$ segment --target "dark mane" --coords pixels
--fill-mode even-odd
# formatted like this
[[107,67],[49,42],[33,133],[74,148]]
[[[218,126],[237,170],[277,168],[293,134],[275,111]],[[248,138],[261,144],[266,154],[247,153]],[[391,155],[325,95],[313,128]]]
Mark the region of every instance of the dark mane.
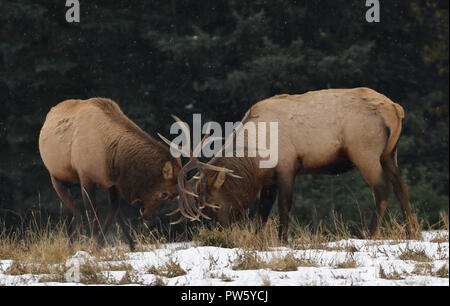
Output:
[[162,146],[155,146],[153,142],[130,135],[123,135],[110,144],[109,148],[113,154],[109,154],[112,158],[109,162],[111,174],[118,179],[118,187],[125,199],[130,202],[134,200],[145,191],[147,191],[162,180],[161,173],[164,163],[173,159],[168,149]]
[[[233,204],[237,203],[240,207],[245,209],[247,204],[253,202],[258,194],[262,182],[260,181],[261,177],[259,172],[258,159],[249,157],[230,157],[232,158],[223,157],[217,159],[214,163],[214,165],[226,168],[235,171],[233,172],[243,178],[239,178],[227,177],[221,188],[221,192],[227,194]],[[218,173],[214,171],[208,171],[208,177],[215,177]]]
[[128,201],[134,201],[138,195],[160,181],[162,168],[164,163],[173,159],[168,148],[158,141],[154,139],[138,126],[123,113],[118,104],[111,100],[106,98],[93,98],[88,100],[102,110],[111,120],[116,125],[122,126],[118,132],[110,133],[105,136],[105,142],[108,153],[106,163],[110,178],[114,181],[118,181],[117,185],[123,196]]

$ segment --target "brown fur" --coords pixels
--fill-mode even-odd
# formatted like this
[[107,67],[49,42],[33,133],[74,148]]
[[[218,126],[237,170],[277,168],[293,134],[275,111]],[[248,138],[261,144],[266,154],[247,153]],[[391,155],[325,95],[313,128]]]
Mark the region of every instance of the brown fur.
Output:
[[[67,100],[60,103],[51,109],[41,130],[39,141],[39,147],[42,159],[51,176],[54,187],[58,194],[68,207],[69,215],[73,215],[73,204],[67,186],[71,184],[81,184],[84,203],[87,208],[96,209],[90,204],[95,204],[95,189],[109,189],[111,199],[118,201],[116,193],[120,192],[124,199],[131,203],[140,199],[143,203],[143,216],[147,219],[151,218],[162,205],[171,201],[177,195],[176,186],[176,177],[181,167],[181,161],[172,157],[169,150],[159,142],[152,138],[127,117],[123,113],[114,101],[103,98],[94,98],[86,100]],[[118,214],[118,204],[110,203],[116,210],[109,213],[105,224],[109,224],[111,218]]]
[[[258,165],[259,158],[216,158],[213,164],[232,170],[243,179],[227,177],[220,189],[214,182],[218,174],[210,170],[208,174],[208,203],[218,203],[221,207],[217,213],[218,220],[225,225],[251,205],[259,194],[261,194],[260,215],[264,224],[271,209],[277,190],[280,215],[280,237],[286,240],[288,218],[291,205],[295,176],[301,174],[338,174],[357,167],[367,182],[374,190],[377,208],[371,227],[372,236],[377,235],[390,192],[393,188],[397,198],[401,204],[409,233],[411,234],[411,217],[406,185],[400,177],[396,160],[396,147],[401,131],[401,120],[404,116],[403,108],[386,97],[368,88],[356,88],[354,89],[334,89],[310,92],[300,95],[279,95],[259,102],[251,108],[251,113],[257,117],[251,121],[270,122],[278,122],[278,149],[279,155],[277,167],[270,169],[260,169]],[[198,190],[198,186],[190,183],[191,188]]]

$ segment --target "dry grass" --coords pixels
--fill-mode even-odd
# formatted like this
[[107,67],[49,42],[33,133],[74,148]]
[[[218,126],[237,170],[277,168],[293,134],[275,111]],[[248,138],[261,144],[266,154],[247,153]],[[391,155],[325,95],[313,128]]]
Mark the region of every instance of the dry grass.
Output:
[[300,249],[324,249],[329,242],[358,237],[351,234],[349,229],[341,218],[336,216],[332,226],[326,226],[324,222],[320,222],[318,226],[314,227],[310,225],[300,226],[295,220],[291,220],[290,231],[291,235],[288,243],[280,241],[278,237],[278,231],[279,223],[277,219],[269,219],[265,226],[260,228],[256,222],[247,220],[238,224],[234,224],[227,228],[222,228],[220,225],[213,228],[208,228],[203,226],[199,227],[194,230],[193,239],[199,241],[201,246],[213,246],[227,248],[241,248],[262,251],[267,251],[277,247],[284,246],[299,250]]
[[16,232],[13,234],[6,234],[5,230],[0,229],[0,241],[1,245],[0,258],[32,262],[44,264],[56,264],[64,262],[68,257],[72,255],[72,251],[69,244],[69,239],[61,227],[59,227],[53,230],[48,227],[43,228],[26,230],[22,233]]
[[277,255],[273,257],[270,260],[266,261],[255,251],[245,250],[243,252],[239,253],[237,257],[232,266],[232,270],[246,270],[269,269],[275,271],[281,272],[292,271],[297,271],[298,267],[317,267],[318,265],[313,260],[309,259],[298,258],[291,253],[289,253],[282,255]]
[[220,279],[224,282],[232,282],[233,280],[231,277],[223,273],[222,273],[220,277]]
[[[10,233],[0,224],[0,259],[9,259],[14,261],[5,273],[12,275],[20,275],[29,274],[38,275],[41,282],[65,282],[66,261],[78,251],[87,251],[96,260],[86,262],[80,266],[81,278],[80,282],[87,284],[141,284],[139,277],[130,265],[122,262],[127,259],[128,246],[117,237],[109,240],[110,244],[98,248],[88,237],[79,234],[77,240],[70,244],[64,224],[53,226],[41,226],[33,225],[26,229]],[[330,246],[329,243],[345,239],[366,237],[368,230],[362,224],[357,231],[351,231],[342,218],[335,216],[333,223],[320,222],[317,226],[301,226],[294,221],[290,223],[290,239],[288,243],[280,242],[278,238],[278,221],[271,218],[264,227],[258,230],[257,224],[251,221],[235,224],[228,228],[199,226],[191,230],[192,239],[202,246],[211,246],[243,249],[231,266],[235,270],[269,269],[275,271],[294,271],[301,267],[318,267],[317,260],[310,258],[300,258],[289,252],[282,255],[275,255],[268,260],[261,257],[259,251],[270,251],[283,246],[298,250],[322,249],[328,251],[346,252],[347,256],[344,261],[332,263],[334,268],[357,268],[358,264],[351,254],[359,251],[356,247],[349,245]],[[407,247],[397,254],[399,259],[418,262],[413,273],[448,278],[448,266],[444,265],[440,269],[432,271],[429,264],[432,260],[424,250]],[[165,285],[164,279],[183,275],[187,273],[174,258],[170,258],[163,266],[151,266],[147,272],[157,276],[152,285]],[[166,237],[156,231],[146,230],[145,234],[134,232],[137,251],[148,251],[159,248],[170,242]],[[383,225],[379,239],[386,239],[405,242],[406,234],[402,219],[397,216],[388,215]],[[442,212],[440,222],[431,226],[431,228],[449,230],[448,213]],[[380,276],[386,279],[402,279],[405,275],[394,271],[387,275],[380,266]],[[111,279],[107,271],[126,271],[121,280]],[[414,227],[417,233],[423,230],[425,222],[419,222],[415,218]],[[448,236],[435,238],[435,244],[448,242]],[[233,280],[223,273],[217,277],[225,281]]]
[[296,271],[300,266],[303,267],[315,267],[319,266],[313,261],[309,259],[303,259],[295,257],[292,253],[288,253],[287,255],[280,257],[275,257],[269,262],[267,266],[272,270],[277,271]]
[[406,247],[401,253],[398,257],[399,259],[404,260],[408,260],[420,262],[430,262],[433,260],[426,254],[425,250],[413,249]]
[[358,263],[351,254],[352,253],[346,253],[351,255],[347,255],[345,260],[337,263],[334,266],[335,268],[340,269],[349,269],[356,268],[360,265]]
[[394,271],[390,273],[386,273],[382,266],[380,264],[379,270],[379,274],[380,278],[388,280],[401,280],[405,279],[404,275],[402,273],[398,273],[400,272],[394,270]]
[[45,274],[63,274],[65,270],[65,267],[60,265],[50,265],[30,263],[29,262],[13,261],[11,265],[6,269],[5,274],[12,275],[19,275],[32,274],[36,275]]
[[187,274],[187,272],[182,268],[181,267],[179,263],[171,257],[164,265],[160,267],[152,266],[147,269],[147,272],[155,275],[170,278],[181,276]]
[[271,282],[269,277],[267,275],[263,275],[262,277],[261,275],[262,282],[262,286],[271,286]]
[[[378,240],[391,240],[398,241],[405,240],[409,239],[407,234],[406,225],[402,216],[393,213],[389,211],[384,217],[382,226],[380,228],[380,232],[376,238]],[[425,229],[426,222],[423,220],[419,220],[414,213],[412,216],[412,234],[416,240],[422,240],[421,233]],[[371,239],[370,232],[367,227],[363,226],[360,230],[362,234],[362,238],[367,239]]]
[[276,224],[276,221],[270,220],[266,226],[259,229],[256,222],[249,221],[238,224],[236,223],[227,228],[224,228],[219,225],[213,228],[209,228],[201,226],[193,230],[193,239],[199,241],[201,246],[213,246],[225,248],[242,248],[258,250],[268,250],[274,247],[280,246],[281,244],[278,238],[278,232]]
[[440,222],[435,226],[438,228],[443,229],[447,231],[449,231],[449,217],[447,212],[443,211],[441,211],[440,214]]
[[96,260],[96,262],[88,261],[80,266],[80,282],[87,284],[104,284],[112,282],[101,273],[102,270],[128,270],[131,268],[123,264],[110,263],[99,265],[98,261],[119,261],[124,259],[124,249],[119,242],[115,249],[108,245],[104,247],[98,247],[93,240],[80,234],[78,236],[79,238],[71,243],[63,223],[52,226],[50,222],[42,226],[38,226],[36,221],[35,224],[31,224],[29,228],[22,230],[17,230],[13,233],[8,233],[4,226],[0,226],[0,259],[9,259],[14,261],[4,273],[14,275],[21,275],[28,274],[39,275],[39,282],[66,282],[65,274],[69,268],[66,265],[67,260],[73,256],[77,251],[88,251]]
[[449,269],[447,265],[445,264],[435,272],[432,274],[435,276],[443,278],[449,278]]
[[[162,234],[155,230],[150,230],[145,222],[140,229],[136,230],[132,230],[132,236],[135,242],[135,251],[140,252],[151,251],[149,250],[162,248],[165,244],[169,242],[166,237],[162,235]],[[174,241],[169,241],[172,242]]]
[[117,284],[119,285],[136,284],[143,284],[143,281],[142,281],[138,272],[132,270],[128,270]]
[[422,275],[433,275],[433,265],[429,263],[417,263],[419,264],[415,264],[414,269],[412,272],[413,274]]
[[156,277],[155,281],[152,284],[152,286],[165,286],[167,285],[164,280],[165,279],[163,279],[160,277]]
[[106,276],[101,273],[102,269],[98,263],[89,261],[79,266],[81,267],[80,268],[80,282],[84,284],[109,284],[110,282]]

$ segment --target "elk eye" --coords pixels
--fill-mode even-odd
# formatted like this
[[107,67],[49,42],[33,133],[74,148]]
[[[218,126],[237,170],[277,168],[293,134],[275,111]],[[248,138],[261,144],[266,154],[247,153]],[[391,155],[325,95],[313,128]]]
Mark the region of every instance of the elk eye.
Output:
[[169,196],[168,193],[165,192],[161,194],[161,199],[164,200],[168,199]]

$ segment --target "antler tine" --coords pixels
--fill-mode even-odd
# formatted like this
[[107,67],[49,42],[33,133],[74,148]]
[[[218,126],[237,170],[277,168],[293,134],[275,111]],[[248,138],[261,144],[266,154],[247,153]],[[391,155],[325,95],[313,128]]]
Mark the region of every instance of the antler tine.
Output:
[[184,192],[182,193],[188,194],[194,197],[198,197],[197,195],[189,191],[185,188],[185,174],[189,171],[195,168],[196,168],[197,161],[191,159],[180,171],[177,179],[179,191]]
[[197,145],[193,152],[192,156],[197,157],[197,156],[203,148],[203,144],[207,138],[209,138],[210,133],[210,129],[211,123],[209,122],[206,130],[208,131],[206,133],[199,144],[197,144]]
[[186,218],[190,218],[189,214],[187,214],[187,212],[185,210],[184,205],[182,205],[181,206],[180,201],[183,202],[184,202],[185,199],[182,196],[181,199],[179,201],[179,207],[181,215],[185,217]]
[[[179,207],[173,211],[165,215],[170,216],[175,214],[178,212],[180,212],[181,216],[177,221],[169,223],[172,225],[173,225],[177,224],[181,222],[185,219],[191,219],[192,221],[192,217],[184,210],[183,205],[180,205],[179,203]],[[182,199],[180,199],[180,201],[185,201]]]
[[169,140],[159,133],[157,133],[160,138],[167,144],[172,148],[186,156],[188,156],[189,152],[187,152],[181,148],[176,146],[174,143]]
[[210,204],[212,203],[205,202],[204,205],[203,205],[198,208],[203,209],[205,208],[208,207],[215,209],[221,208],[219,207],[221,206],[214,204]]
[[189,154],[186,155],[189,156],[193,156],[191,148],[190,133],[189,129],[186,127],[185,122],[183,122],[180,118],[175,115],[171,114],[172,118],[178,123],[182,131],[187,138],[188,142]]
[[199,184],[200,188],[199,196],[200,195],[199,200],[200,204],[199,202],[200,208],[199,206],[200,211],[203,209],[204,205],[204,203],[206,203],[207,188],[206,175],[205,169],[203,167],[199,169],[200,175],[200,180]]
[[170,223],[171,225],[175,225],[180,223],[185,219],[182,215],[177,221],[171,222]]
[[[233,129],[232,133],[228,136],[223,146],[222,147],[213,159],[210,160],[210,163],[213,163],[217,158],[220,154],[222,152],[227,148],[234,139],[235,135],[238,133],[237,129]],[[253,115],[252,113],[252,109],[250,109],[246,114],[241,122],[242,123],[238,126],[239,130],[248,122],[252,119],[260,117],[257,115]]]
[[187,214],[184,216],[190,219],[191,221],[198,220],[198,214],[195,212],[193,211],[196,211],[195,207],[193,207],[190,203],[190,202],[187,197],[187,196],[184,195],[184,202],[188,204],[184,205],[184,209]]
[[[159,137],[167,144],[172,148],[180,152],[185,156],[189,156],[190,160],[180,171],[177,178],[178,184],[177,188],[180,194],[178,204],[178,208],[171,212],[166,215],[173,215],[180,212],[181,216],[177,221],[170,223],[173,224],[177,224],[181,222],[185,219],[195,220],[199,220],[199,216],[207,217],[196,207],[192,204],[188,197],[189,196],[196,198],[199,196],[190,191],[185,187],[185,176],[189,171],[197,167],[198,160],[192,153],[190,146],[190,134],[189,130],[181,119],[174,115],[171,115],[177,123],[178,122],[182,131],[188,138],[189,147],[189,151],[183,150],[178,147],[162,135],[158,133]],[[209,133],[207,133],[198,148],[201,148],[206,139],[209,137]],[[209,132],[209,125],[208,130]]]
[[202,168],[216,171],[221,172],[232,173],[235,171],[226,168],[213,165],[212,165],[209,163],[198,162],[198,168]]
[[[196,203],[197,202],[188,203],[191,205],[192,209],[196,211],[196,217],[198,221],[200,221],[200,217],[202,217],[206,219],[211,219],[211,218],[204,214],[202,211],[201,203],[203,203],[205,195],[201,190],[200,195],[199,199],[200,205],[200,206],[195,205]],[[203,168],[202,170],[200,167],[199,172],[201,173],[200,177],[202,177],[204,174]],[[203,179],[201,182],[203,183]]]
[[[211,218],[203,213],[202,210],[206,207],[198,207],[197,213],[198,211],[197,217],[202,217],[208,220],[212,219]],[[198,220],[200,220],[199,218]]]
[[174,215],[180,211],[180,209],[178,206],[176,209],[168,213],[166,213],[166,216],[170,216]]
[[191,192],[184,187],[184,185],[182,186],[179,185],[178,187],[179,191],[178,189],[179,193],[180,191],[193,197],[198,198],[198,195],[195,194]]
[[243,177],[232,173],[226,173],[226,175],[234,178],[243,179]]
[[202,140],[202,141],[195,149],[193,154],[195,155],[193,156],[197,156],[204,147],[210,143],[215,141],[223,139],[223,137],[209,137],[205,140]]
[[179,210],[182,215],[187,218],[190,218],[196,214],[191,210],[190,206],[185,203],[188,202],[187,197],[186,199],[186,194],[190,195],[194,197],[198,196],[193,193],[192,193],[185,188],[185,173],[191,169],[192,165],[192,161],[191,159],[180,171],[177,180],[178,184],[177,188],[180,194],[179,196],[178,207]]
[[[187,197],[186,193],[181,192],[179,203],[180,212],[186,217],[190,219],[195,218],[196,214],[194,211],[193,207],[190,203]],[[187,194],[194,194],[189,192],[188,192]]]

